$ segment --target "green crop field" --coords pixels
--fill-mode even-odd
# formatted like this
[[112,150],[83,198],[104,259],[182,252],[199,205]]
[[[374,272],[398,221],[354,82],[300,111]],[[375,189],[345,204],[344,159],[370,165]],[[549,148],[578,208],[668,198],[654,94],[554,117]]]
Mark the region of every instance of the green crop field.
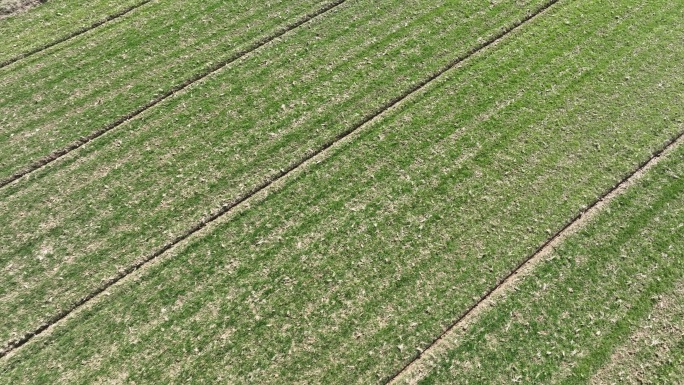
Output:
[[0,20],[0,82],[0,383],[229,383],[233,384],[292,383],[471,383],[684,383],[684,106],[684,3],[663,1],[502,0],[489,2],[408,0],[182,1],[49,1]]

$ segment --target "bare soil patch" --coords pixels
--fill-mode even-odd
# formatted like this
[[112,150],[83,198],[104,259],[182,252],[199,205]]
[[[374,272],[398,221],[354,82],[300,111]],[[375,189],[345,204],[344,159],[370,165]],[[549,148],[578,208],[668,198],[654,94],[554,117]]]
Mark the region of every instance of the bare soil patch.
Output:
[[48,0],[0,0],[0,19],[4,18],[16,13],[22,12],[33,7],[43,3]]

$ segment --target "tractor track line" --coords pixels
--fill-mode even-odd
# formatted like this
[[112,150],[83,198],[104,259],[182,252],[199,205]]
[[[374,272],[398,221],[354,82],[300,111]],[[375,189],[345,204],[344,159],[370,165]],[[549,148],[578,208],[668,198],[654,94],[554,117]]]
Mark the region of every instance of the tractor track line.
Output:
[[[151,2],[153,0],[143,0],[142,2],[128,7],[114,14],[109,15],[105,18],[95,22],[89,26],[84,27],[73,32],[63,37],[51,42],[33,49],[27,52],[22,53],[12,58],[0,63],[0,69],[8,66],[18,61],[29,57],[39,53],[57,45],[65,42],[95,29],[101,26],[117,19]],[[49,0],[40,0],[41,3],[45,3]]]
[[274,33],[255,42],[246,48],[215,64],[174,87],[133,111],[123,116],[99,129],[61,149],[57,150],[10,176],[0,181],[0,189],[19,179],[36,171],[76,150],[110,131],[135,118],[144,112],[154,107],[177,93],[209,76],[289,32],[345,3],[348,0],[335,0],[313,12],[306,15],[294,22],[281,28]]
[[[558,246],[569,236],[573,234],[590,222],[592,218],[613,200],[621,195],[631,186],[638,182],[647,171],[657,165],[666,153],[671,151],[684,142],[684,131],[671,138],[659,149],[609,189],[602,194],[585,209],[580,212],[549,238],[481,297],[463,313],[445,330],[425,348],[417,354],[397,372],[386,380],[385,384],[397,384],[400,379],[410,377],[411,374],[419,373],[422,357],[429,361],[429,356],[444,350],[442,346],[449,347],[449,337],[468,325],[474,319],[487,307],[495,304],[495,299],[500,297],[515,286],[516,281],[526,276]],[[408,382],[413,384],[416,380]]]
[[[0,352],[1,359],[52,327],[78,309],[83,306],[132,273],[153,261],[180,243],[231,211],[243,203],[295,171],[339,142],[350,136],[369,123],[375,120],[393,107],[425,87],[433,81],[471,57],[498,42],[531,20],[540,15],[561,0],[550,0],[522,19],[503,29],[487,40],[474,47],[422,81],[409,88],[401,95],[394,98],[347,130],[337,135],[318,148],[283,169],[246,193],[229,203],[224,205],[216,212],[203,220],[150,255],[121,271],[115,276],[107,280],[93,291],[73,304],[70,308],[63,310],[32,331],[17,339],[6,344]],[[339,0],[323,8],[328,10],[334,8],[348,0]],[[319,15],[327,11],[320,10],[314,15]],[[297,25],[303,24],[307,21],[300,21]]]

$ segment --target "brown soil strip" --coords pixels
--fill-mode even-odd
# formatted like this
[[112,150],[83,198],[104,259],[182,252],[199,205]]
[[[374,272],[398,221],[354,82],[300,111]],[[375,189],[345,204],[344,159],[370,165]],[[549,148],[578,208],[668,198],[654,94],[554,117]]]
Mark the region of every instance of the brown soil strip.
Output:
[[[10,65],[20,60],[36,54],[88,32],[97,28],[109,22],[119,18],[144,5],[152,1],[153,0],[143,0],[142,2],[128,7],[114,14],[110,15],[105,18],[95,22],[89,26],[84,27],[54,41],[38,47],[0,63],[0,69]],[[40,0],[40,3],[44,3],[49,0]]]
[[[333,9],[346,2],[348,0],[336,0],[305,16],[293,23],[285,26],[271,35],[257,41],[246,48],[232,55],[228,58],[212,66],[205,71],[199,73],[182,83],[172,88],[134,111],[123,116],[115,121],[92,133],[79,139],[66,147],[56,151],[38,160],[24,169],[3,180],[0,181],[0,188],[1,188],[57,160],[97,138],[131,120],[147,110],[155,106],[191,85],[200,81],[239,59],[319,16]],[[146,0],[147,3],[152,0]]]
[[438,357],[444,354],[451,346],[455,336],[475,321],[479,315],[489,307],[494,306],[497,300],[513,289],[520,280],[531,273],[538,264],[550,256],[555,248],[571,235],[579,230],[613,200],[641,179],[645,173],[659,162],[665,154],[671,152],[684,141],[684,130],[668,141],[650,157],[598,198],[586,209],[578,214],[502,279],[474,304],[454,321],[447,329],[388,380],[384,384],[393,384],[404,383],[415,384],[430,371],[431,357]]
[[[231,211],[243,203],[297,170],[302,166],[353,134],[363,127],[413,94],[422,89],[448,71],[456,67],[469,58],[499,41],[558,2],[560,0],[550,0],[533,13],[505,28],[491,38],[458,57],[424,80],[416,84],[399,96],[391,100],[377,110],[371,113],[349,129],[339,134],[315,150],[306,155],[301,159],[280,170],[277,174],[266,180],[245,194],[222,206],[218,211],[204,219],[185,232],[156,251],[138,262],[122,270],[115,276],[103,282],[100,286],[67,309],[62,311],[37,328],[18,339],[10,342],[0,351],[0,358],[4,357],[27,343],[36,336],[41,334],[69,315],[83,306],[129,275],[153,261],[180,243]],[[339,0],[321,9],[284,30],[271,40],[324,13],[347,1]],[[197,79],[198,80],[228,64],[227,62]],[[193,83],[193,81],[170,93],[165,98]],[[138,115],[141,111],[132,116]]]

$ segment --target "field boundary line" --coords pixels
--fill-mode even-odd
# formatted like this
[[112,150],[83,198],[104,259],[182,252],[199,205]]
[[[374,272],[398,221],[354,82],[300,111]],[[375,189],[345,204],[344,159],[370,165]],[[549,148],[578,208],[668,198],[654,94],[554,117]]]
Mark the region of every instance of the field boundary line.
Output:
[[349,0],[335,0],[310,13],[305,15],[296,21],[282,27],[272,34],[256,41],[245,48],[235,53],[229,57],[211,66],[207,69],[194,75],[183,82],[174,86],[167,91],[129,113],[120,117],[114,121],[61,149],[57,150],[10,176],[0,181],[0,189],[23,177],[30,174],[63,157],[75,150],[129,121],[186,88],[208,77],[247,55],[317,17],[322,15],[348,1]]
[[670,139],[659,149],[620,180],[609,189],[603,193],[585,209],[581,211],[553,235],[549,238],[490,289],[463,313],[445,330],[425,348],[386,381],[385,384],[395,385],[400,381],[415,384],[431,369],[429,365],[430,359],[444,353],[451,345],[452,337],[456,336],[461,330],[465,330],[481,314],[489,307],[493,307],[498,299],[502,298],[513,289],[520,280],[530,275],[537,266],[547,258],[551,256],[555,249],[569,237],[581,229],[614,200],[643,178],[644,175],[684,141],[684,131],[682,131]]
[[[295,173],[298,169],[340,142],[354,134],[360,129],[373,121],[450,70],[455,68],[474,55],[495,44],[531,20],[540,15],[561,0],[549,0],[533,12],[508,26],[504,26],[501,30],[482,43],[478,44],[453,60],[436,72],[409,88],[402,94],[392,99],[348,129],[338,134],[322,145],[273,175],[241,196],[222,206],[219,210],[202,220],[184,233],[175,238],[150,255],[120,271],[117,275],[105,281],[90,293],[76,302],[67,309],[63,310],[35,329],[18,339],[8,342],[0,352],[1,359],[27,343],[35,337],[43,333],[80,308],[132,273],[158,258],[163,254],[231,211],[289,175]],[[327,5],[328,10],[334,8],[348,0],[339,0],[334,3]],[[317,14],[326,13],[321,11]],[[306,23],[302,22],[297,25]]]
[[[153,0],[144,0],[141,2],[130,6],[95,22],[88,26],[79,29],[61,38],[45,44],[6,60],[0,63],[0,69],[1,69],[19,61],[34,55],[84,34],[121,17],[151,2]],[[40,0],[41,3],[47,3],[49,0]]]

